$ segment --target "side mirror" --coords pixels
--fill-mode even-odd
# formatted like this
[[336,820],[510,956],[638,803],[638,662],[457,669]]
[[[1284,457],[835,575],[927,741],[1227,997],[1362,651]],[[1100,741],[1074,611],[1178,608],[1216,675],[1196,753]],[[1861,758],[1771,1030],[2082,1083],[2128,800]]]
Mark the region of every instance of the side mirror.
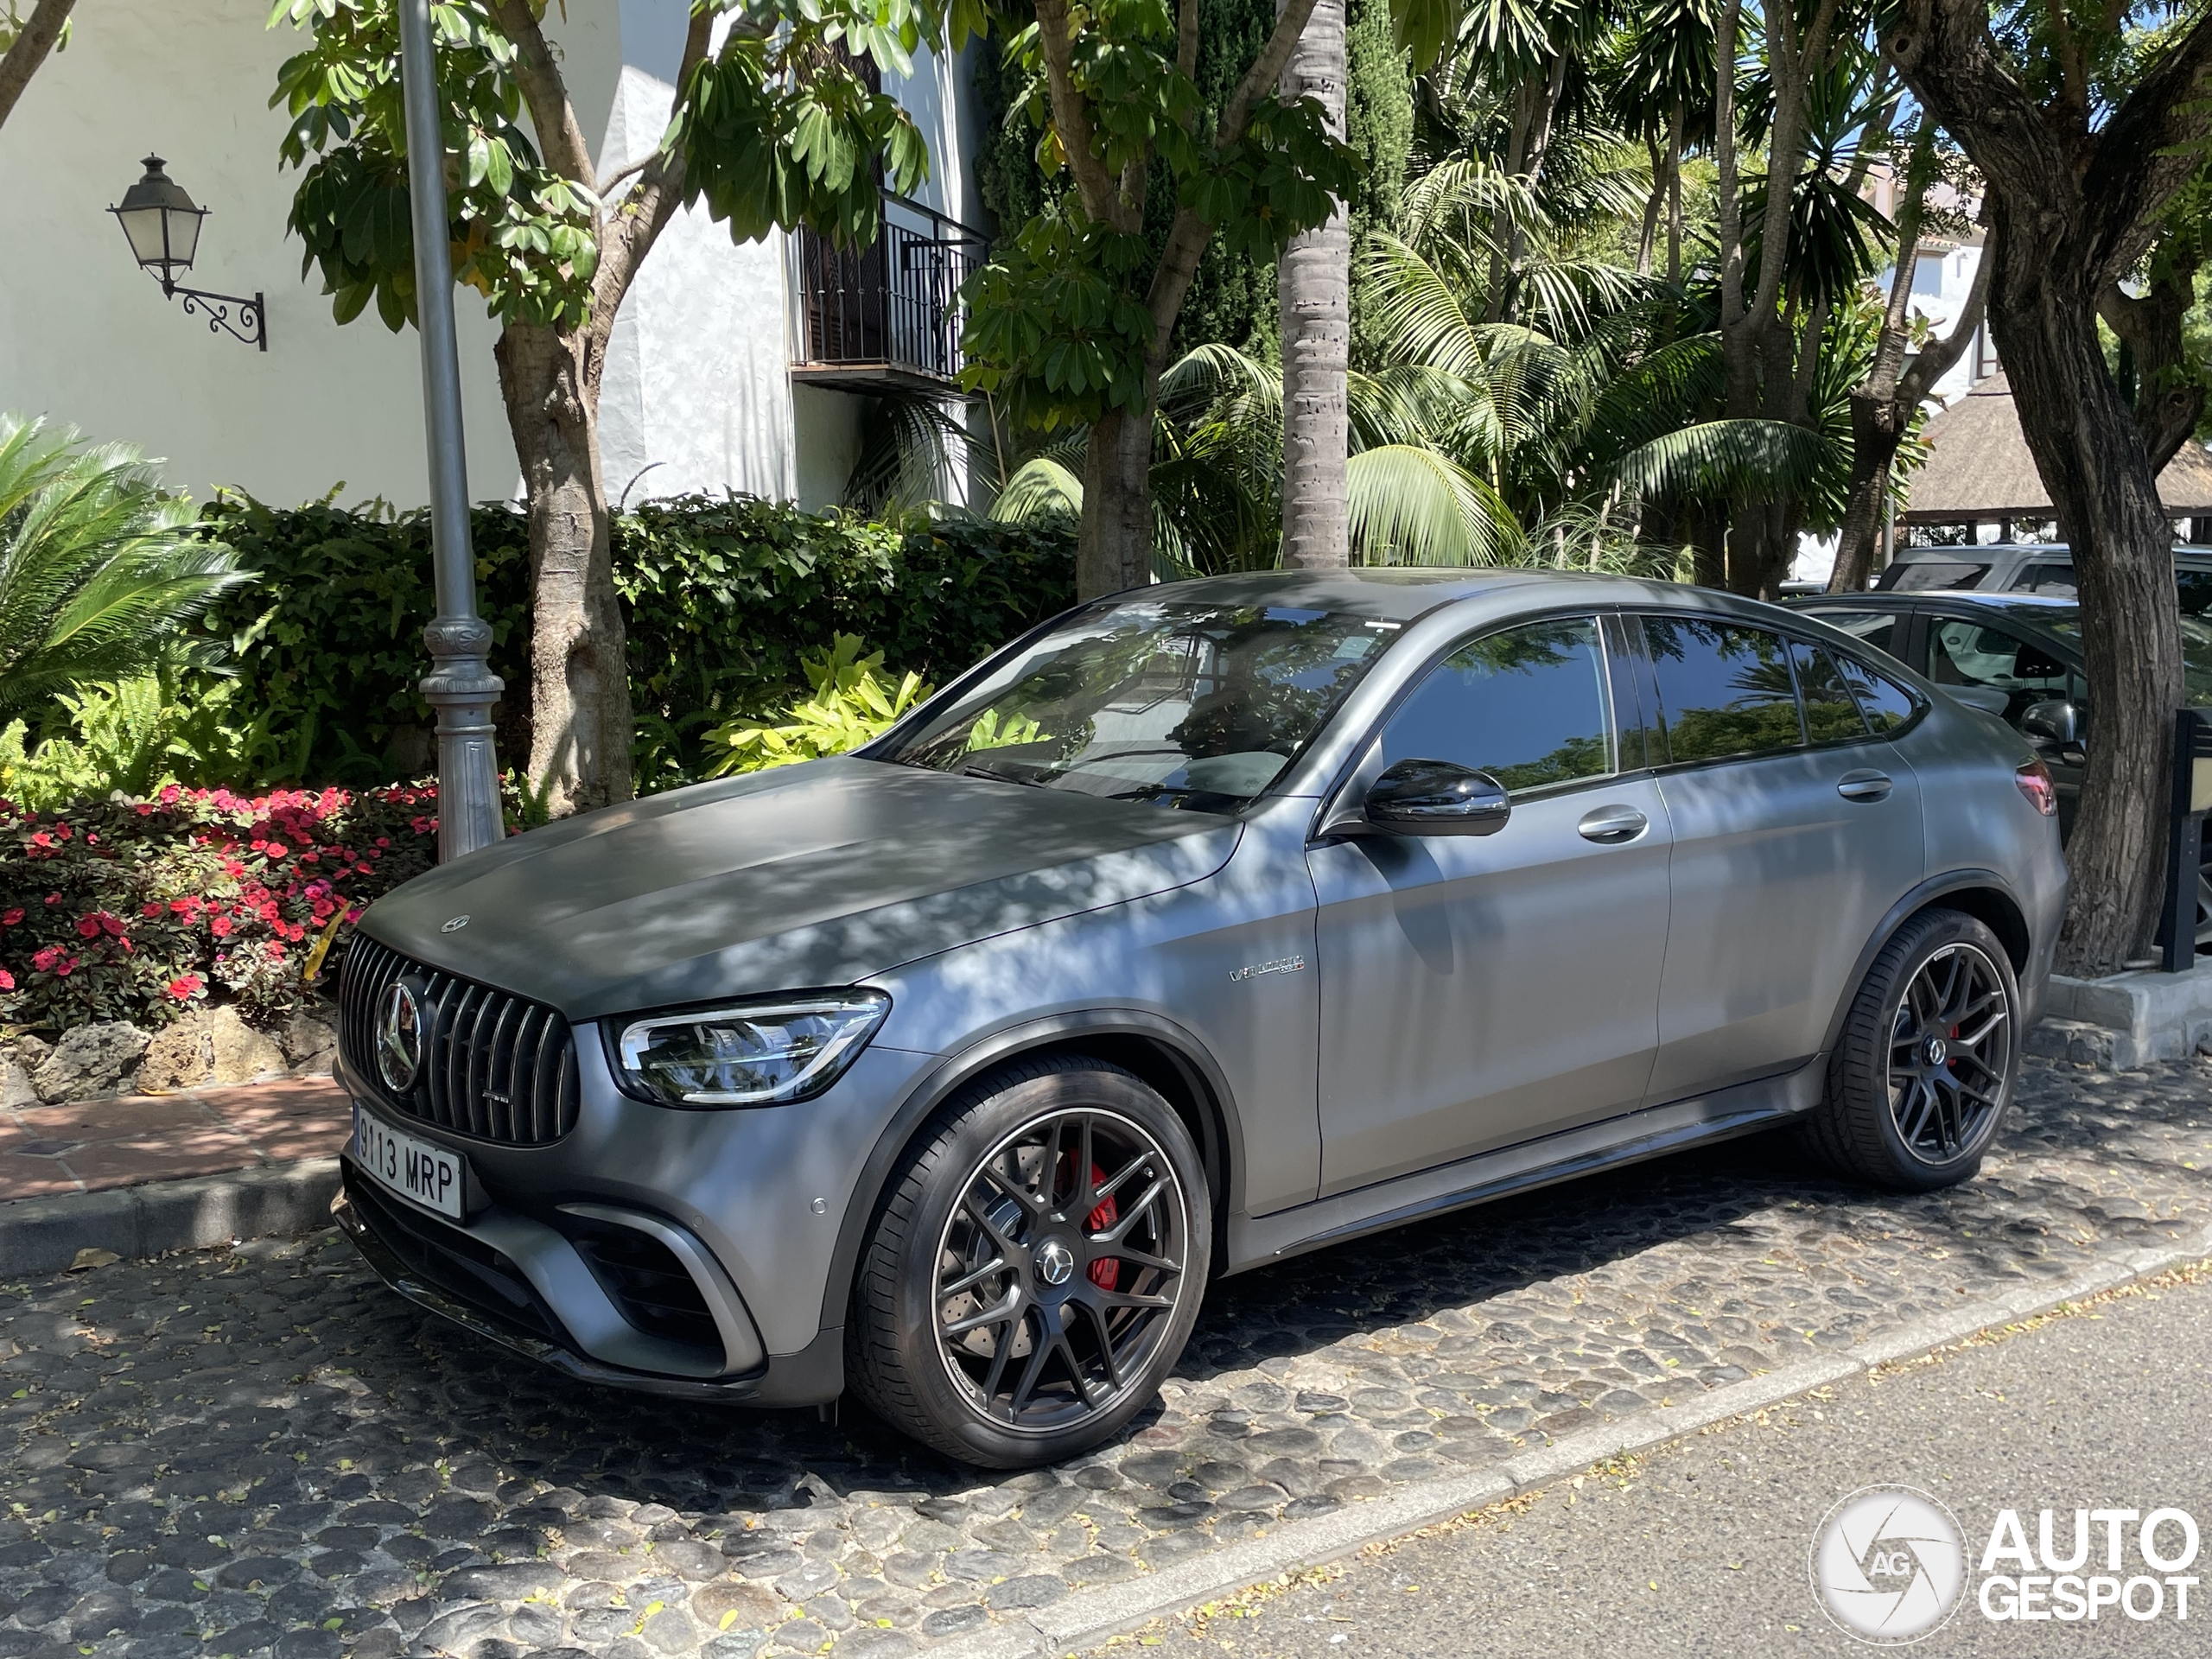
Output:
[[2072,702],[2063,699],[2050,699],[2030,705],[2020,715],[2020,728],[2024,734],[2035,741],[2061,747],[2075,747],[2080,743],[2080,721],[2077,709]]
[[1391,765],[1369,789],[1363,803],[1363,816],[1372,827],[1394,836],[1488,836],[1504,827],[1510,814],[1507,789],[1491,773],[1438,760],[1410,759]]

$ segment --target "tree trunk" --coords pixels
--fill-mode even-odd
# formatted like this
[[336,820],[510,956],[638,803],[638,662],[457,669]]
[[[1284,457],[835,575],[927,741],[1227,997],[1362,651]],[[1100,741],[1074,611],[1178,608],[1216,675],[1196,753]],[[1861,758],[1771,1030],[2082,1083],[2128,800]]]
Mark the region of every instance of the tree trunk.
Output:
[[1996,256],[2004,261],[1994,279],[1990,316],[2025,437],[2073,553],[2094,728],[2081,805],[2067,853],[2074,883],[2061,959],[2066,971],[2088,976],[2114,973],[2150,950],[2163,893],[2171,711],[2180,704],[2183,682],[2170,526],[2155,490],[2155,474],[2133,417],[2106,367],[2095,323],[2095,288],[2081,281],[2089,255],[2053,237],[2041,203],[2015,203],[2003,192],[1994,200]]
[[1086,600],[1147,583],[1151,579],[1149,558],[1154,536],[1150,476],[1152,422],[1149,403],[1143,412],[1112,410],[1091,427],[1084,467],[1084,493],[1077,557],[1077,597]]
[[2091,133],[2085,103],[2039,99],[1995,44],[1981,0],[1905,0],[1881,42],[1913,90],[1964,148],[1985,179],[1986,260],[1996,259],[1988,308],[2024,437],[2074,555],[2093,728],[2084,787],[2067,855],[2073,883],[2057,962],[2070,975],[2110,974],[2149,950],[2163,898],[2172,718],[2183,691],[2177,597],[2171,556],[2171,537],[2141,433],[2105,365],[2096,325],[2098,300],[2148,249],[2161,215],[2200,168],[2207,111],[2198,85],[2212,63],[2212,19],[2195,16],[2168,48],[2147,60],[2116,109]]
[[15,41],[0,58],[0,124],[4,124],[26,86],[59,41],[76,0],[39,0],[29,19],[24,20]]
[[2108,286],[2101,298],[2101,315],[2132,355],[2134,365],[2133,415],[2154,474],[2162,471],[2194,433],[2204,412],[2208,396],[2184,342],[2184,321],[2195,301],[2195,278],[2201,259],[2193,234],[2168,232],[2162,241],[2183,243],[2178,249],[2162,246],[2153,263],[2152,279],[2142,296],[2129,296],[2115,284]]
[[1882,397],[1859,387],[1850,394],[1853,440],[1852,479],[1834,566],[1826,590],[1834,593],[1864,591],[1872,579],[1873,555],[1879,539],[1883,505],[1897,451],[1900,448],[1911,410],[1900,409],[1894,397]]
[[596,434],[596,388],[584,371],[584,340],[542,327],[512,323],[503,333],[493,353],[527,495],[533,603],[531,641],[531,726],[529,774],[543,810],[556,817],[630,798],[632,792],[632,708],[627,681],[624,625],[613,585],[608,517]]
[[[1347,481],[1347,378],[1349,362],[1351,239],[1345,205],[1339,200],[1325,225],[1292,238],[1278,269],[1284,388],[1282,567],[1292,569],[1341,569],[1349,563]],[[1342,138],[1345,124],[1345,0],[1318,0],[1281,79],[1281,92],[1286,101],[1309,95],[1323,105],[1332,135]]]

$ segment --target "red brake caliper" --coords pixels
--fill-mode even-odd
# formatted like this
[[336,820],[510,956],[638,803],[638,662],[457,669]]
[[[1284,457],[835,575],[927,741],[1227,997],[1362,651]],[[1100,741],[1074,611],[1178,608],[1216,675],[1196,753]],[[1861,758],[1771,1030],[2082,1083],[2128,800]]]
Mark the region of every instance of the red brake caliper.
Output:
[[[1085,1231],[1096,1232],[1110,1227],[1118,1217],[1118,1205],[1116,1198],[1109,1194],[1086,1217]],[[1094,1261],[1088,1270],[1090,1280],[1102,1289],[1111,1291],[1117,1287],[1120,1262],[1109,1257]],[[1103,1179],[1103,1171],[1094,1163],[1090,1179],[1095,1186]]]

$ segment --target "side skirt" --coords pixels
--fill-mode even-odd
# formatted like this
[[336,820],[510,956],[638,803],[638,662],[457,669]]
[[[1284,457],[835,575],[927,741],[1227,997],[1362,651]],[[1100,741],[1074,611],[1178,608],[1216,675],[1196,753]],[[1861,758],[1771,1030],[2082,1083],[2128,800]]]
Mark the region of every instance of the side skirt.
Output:
[[1790,1073],[1733,1086],[1703,1096],[1637,1111],[1258,1217],[1230,1217],[1224,1275],[1526,1191],[1757,1131],[1811,1110],[1821,1099],[1827,1058],[1823,1053]]

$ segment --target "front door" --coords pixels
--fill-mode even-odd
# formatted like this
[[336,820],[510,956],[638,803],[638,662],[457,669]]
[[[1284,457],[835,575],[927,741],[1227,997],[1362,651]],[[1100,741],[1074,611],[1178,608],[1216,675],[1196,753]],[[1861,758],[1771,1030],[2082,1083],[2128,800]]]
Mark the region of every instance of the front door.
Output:
[[[1490,836],[1360,837],[1309,849],[1319,901],[1317,952],[1321,1004],[1319,1100],[1324,1196],[1634,1109],[1644,1091],[1656,1040],[1656,995],[1668,926],[1668,820],[1644,761],[1636,710],[1618,722],[1599,619],[1586,615],[1512,626],[1466,643],[1431,669],[1377,736],[1383,760],[1436,759],[1492,772],[1512,794],[1509,822]],[[1630,765],[1621,761],[1621,726],[1630,728]]]
[[1737,622],[1681,617],[1644,618],[1666,760],[1657,779],[1672,829],[1672,912],[1659,1008],[1659,1046],[1648,1098],[1654,1105],[1790,1069],[1819,1052],[1859,953],[1892,905],[1919,881],[1925,867],[1918,783],[1904,759],[1868,725],[1887,726],[1888,714],[1864,709],[1841,666],[1823,649]]

